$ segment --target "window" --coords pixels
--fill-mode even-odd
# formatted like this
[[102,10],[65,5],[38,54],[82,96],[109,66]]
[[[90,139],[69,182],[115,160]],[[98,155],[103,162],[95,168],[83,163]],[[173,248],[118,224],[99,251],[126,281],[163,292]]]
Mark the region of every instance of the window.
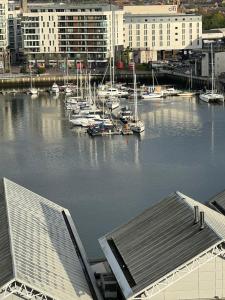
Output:
[[182,23],[182,28],[185,28],[185,23]]
[[192,27],[192,23],[189,23],[189,27]]
[[144,29],[147,29],[147,24],[144,24]]
[[159,30],[159,33],[160,35],[164,33],[163,32],[162,30]]
[[155,45],[155,41],[152,41],[152,47],[156,46]]
[[155,29],[155,24],[152,24],[152,29]]
[[175,29],[178,29],[178,27],[175,27]]
[[144,41],[144,47],[147,47],[148,46],[146,41],[145,43]]
[[175,39],[175,41],[178,41],[178,39]]
[[160,42],[160,46],[162,47],[163,46],[163,42],[161,40]]
[[170,41],[167,41],[167,46],[170,46]]
[[159,28],[162,28],[162,24],[159,24]]
[[182,41],[182,46],[185,46],[185,41]]

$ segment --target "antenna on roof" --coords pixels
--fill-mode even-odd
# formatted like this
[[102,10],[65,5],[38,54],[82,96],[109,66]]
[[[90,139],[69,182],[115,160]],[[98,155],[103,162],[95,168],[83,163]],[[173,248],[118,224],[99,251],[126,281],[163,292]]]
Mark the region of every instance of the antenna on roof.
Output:
[[204,213],[202,210],[200,213],[200,230],[203,230],[205,226]]
[[194,206],[194,224],[197,224],[199,221],[199,207],[198,206]]

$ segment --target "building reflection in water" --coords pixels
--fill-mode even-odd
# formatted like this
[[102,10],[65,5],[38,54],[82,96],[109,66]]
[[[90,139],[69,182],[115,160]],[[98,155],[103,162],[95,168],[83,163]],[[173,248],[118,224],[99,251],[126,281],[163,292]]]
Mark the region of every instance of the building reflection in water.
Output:
[[[65,116],[62,97],[53,97],[47,94],[34,99],[29,96],[18,96],[15,100],[12,98],[2,97],[2,104],[0,105],[1,123],[1,134],[3,138],[10,140],[18,139],[18,136],[27,136],[27,140],[33,140],[34,135],[40,139],[46,144],[49,144],[58,142],[63,148],[67,147],[63,140],[66,135],[72,141],[73,153],[74,161],[82,168],[90,167],[94,169],[102,167],[107,162],[111,162],[111,167],[119,170],[125,167],[134,166],[138,169],[142,167],[141,154],[141,144],[146,140],[161,136],[188,135],[198,134],[201,130],[202,124],[198,114],[198,106],[195,101],[167,101],[152,103],[141,102],[139,106],[141,117],[144,121],[146,126],[146,131],[140,136],[114,136],[90,138],[81,128],[70,129],[68,120]],[[212,140],[214,145],[214,137]]]

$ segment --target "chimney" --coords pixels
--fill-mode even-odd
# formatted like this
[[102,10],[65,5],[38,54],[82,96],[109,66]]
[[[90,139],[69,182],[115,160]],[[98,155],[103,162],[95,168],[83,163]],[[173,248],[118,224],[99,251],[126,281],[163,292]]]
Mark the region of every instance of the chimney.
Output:
[[194,206],[194,224],[197,224],[199,221],[199,207],[198,206]]
[[203,230],[205,226],[204,214],[205,213],[201,211],[200,214],[200,230]]

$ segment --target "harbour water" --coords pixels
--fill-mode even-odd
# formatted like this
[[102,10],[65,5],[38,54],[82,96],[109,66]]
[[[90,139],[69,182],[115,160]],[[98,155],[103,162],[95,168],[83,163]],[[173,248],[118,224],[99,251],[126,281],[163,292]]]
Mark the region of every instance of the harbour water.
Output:
[[173,191],[178,190],[199,200],[205,202],[212,196],[225,188],[225,107],[221,105],[210,105],[202,103],[195,99],[184,99],[177,97],[156,101],[140,101],[138,107],[147,128],[142,136],[111,136],[91,138],[81,130],[70,129],[65,113],[62,98],[54,98],[46,93],[34,99],[27,95],[0,96],[0,177],[7,177],[39,194],[64,206],[69,209],[75,222],[89,257],[93,258],[102,256],[97,239],[107,232],[125,222]]

